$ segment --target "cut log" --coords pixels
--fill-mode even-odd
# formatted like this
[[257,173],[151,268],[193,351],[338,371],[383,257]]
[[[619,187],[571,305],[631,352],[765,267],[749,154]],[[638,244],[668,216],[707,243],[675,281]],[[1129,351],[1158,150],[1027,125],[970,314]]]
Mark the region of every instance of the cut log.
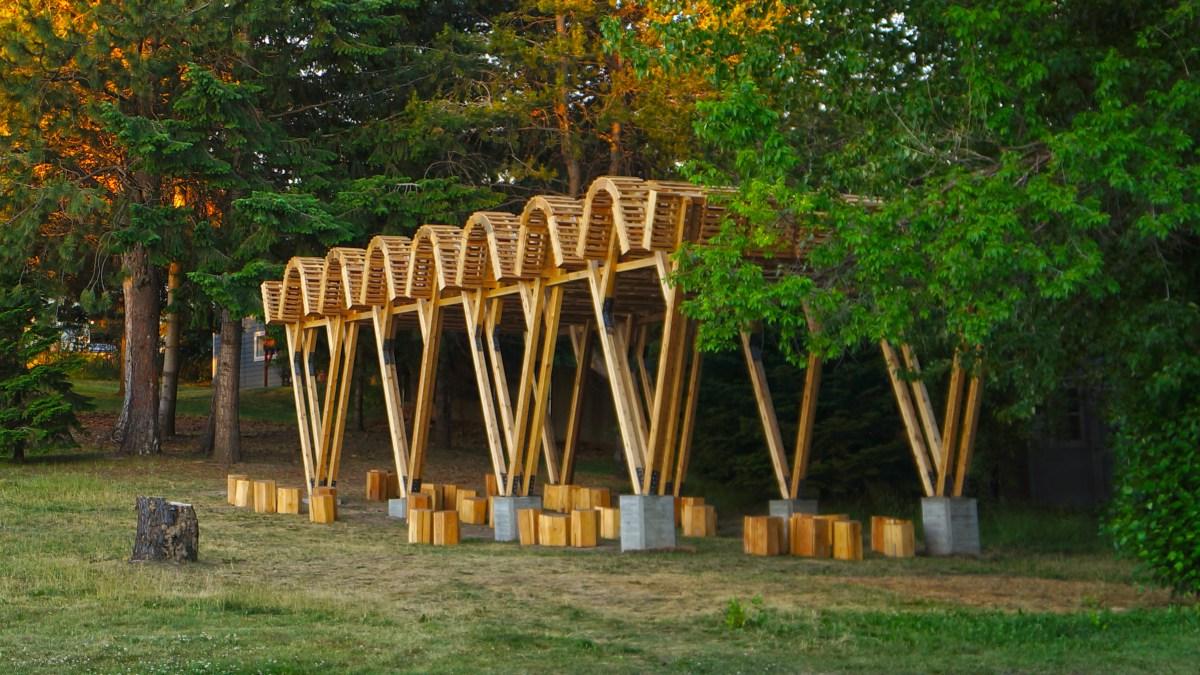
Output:
[[744,552],[751,555],[766,556],[774,556],[781,555],[783,551],[782,518],[769,516],[745,516],[744,521],[744,527],[743,538]]
[[138,521],[131,561],[163,561],[186,562],[197,560],[199,530],[197,517],[192,505],[169,501],[160,497],[137,496],[136,503]]
[[883,554],[889,557],[910,558],[915,555],[915,541],[913,524],[911,520],[897,519],[886,519],[883,525]]
[[313,493],[309,507],[310,522],[320,524],[330,524],[336,521],[336,497],[331,494],[327,494]]
[[833,548],[833,558],[840,560],[862,560],[863,556],[862,546],[863,542],[862,538],[861,525],[858,521],[841,520],[833,522],[834,539]]
[[685,506],[694,506],[706,504],[703,497],[676,497],[674,503],[674,509],[675,525],[680,526],[682,522],[682,511]]
[[538,543],[543,546],[566,547],[570,541],[570,518],[567,514],[557,513],[543,513],[539,515],[538,536]]
[[547,511],[558,512],[565,512],[570,510],[572,499],[571,497],[574,486],[570,485],[547,485],[544,487],[543,504],[543,509]]
[[487,515],[488,499],[476,497],[464,497],[459,500],[459,507],[458,511],[460,521],[465,524],[480,525],[485,525],[487,521]]
[[253,481],[246,479],[238,479],[235,485],[235,492],[234,505],[243,508],[248,508],[253,506]]
[[525,546],[536,545],[538,542],[538,532],[540,511],[537,509],[519,509],[517,514],[518,518],[518,527],[519,541],[520,545]]
[[430,509],[418,508],[420,509],[409,509],[408,516],[408,543],[413,544],[432,544],[433,522],[434,511]]
[[682,509],[681,522],[684,536],[693,537],[711,537],[716,535],[716,519],[715,506],[699,504],[697,505],[685,505]]
[[598,507],[596,510],[598,511],[600,520],[600,537],[604,539],[614,540],[620,538],[620,509],[616,507]]
[[477,495],[476,490],[460,488],[456,491],[455,498],[454,509],[459,510],[463,500],[469,498],[475,498]]
[[593,509],[573,510],[570,517],[570,536],[571,546],[577,548],[589,548],[597,546],[597,540],[599,521],[599,513]]
[[386,501],[388,492],[387,475],[383,470],[372,469],[367,471],[366,477],[365,494],[366,501]]
[[812,514],[797,513],[793,515],[789,522],[789,543],[791,555],[803,557],[829,558],[832,554],[832,540],[830,524],[830,520],[814,518]]
[[451,546],[460,544],[460,535],[458,515],[456,511],[438,511],[433,513],[432,530],[432,544],[439,546]]
[[248,476],[244,474],[229,474],[227,477],[227,500],[230,505],[236,505],[236,485],[239,480],[248,480]]
[[258,480],[254,482],[254,509],[256,513],[276,513],[276,485],[274,480]]
[[870,539],[871,543],[870,547],[872,552],[882,554],[884,553],[884,523],[891,518],[884,516],[872,515],[870,519]]
[[278,513],[285,514],[300,514],[300,488],[294,487],[278,487],[276,498],[276,509]]

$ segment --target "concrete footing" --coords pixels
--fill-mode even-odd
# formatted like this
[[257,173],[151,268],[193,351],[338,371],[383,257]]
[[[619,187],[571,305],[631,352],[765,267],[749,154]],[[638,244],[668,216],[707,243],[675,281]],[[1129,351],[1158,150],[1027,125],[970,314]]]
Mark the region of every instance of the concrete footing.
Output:
[[922,499],[922,520],[926,550],[929,555],[939,556],[952,555],[979,555],[980,551],[979,527],[976,500],[972,498],[927,497]]
[[407,498],[394,498],[388,500],[388,517],[405,521],[407,520]]
[[507,497],[497,496],[493,498],[493,520],[495,541],[502,542],[516,541],[519,537],[517,514],[520,509],[542,509],[542,498],[538,496],[511,496]]
[[620,539],[622,552],[631,551],[675,548],[676,536],[674,514],[674,497],[670,495],[619,495],[620,517]]

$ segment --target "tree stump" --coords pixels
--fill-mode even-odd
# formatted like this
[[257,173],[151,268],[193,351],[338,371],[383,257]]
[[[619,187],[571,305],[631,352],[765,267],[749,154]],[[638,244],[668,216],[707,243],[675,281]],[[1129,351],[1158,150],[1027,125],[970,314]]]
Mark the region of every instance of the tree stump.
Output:
[[189,504],[168,501],[160,497],[138,496],[136,504],[138,515],[138,526],[131,561],[159,561],[166,560],[180,562],[197,561],[199,529],[194,508]]

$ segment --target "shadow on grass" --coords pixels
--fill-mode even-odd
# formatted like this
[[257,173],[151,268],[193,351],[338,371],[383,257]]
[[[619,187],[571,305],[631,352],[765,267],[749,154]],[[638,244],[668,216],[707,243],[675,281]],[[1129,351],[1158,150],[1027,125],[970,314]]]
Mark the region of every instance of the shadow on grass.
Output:
[[0,459],[0,464],[8,466],[25,466],[71,464],[108,459],[112,457],[112,453],[96,451],[85,451],[80,452],[61,454],[39,455],[28,457],[21,461],[15,461],[11,457]]

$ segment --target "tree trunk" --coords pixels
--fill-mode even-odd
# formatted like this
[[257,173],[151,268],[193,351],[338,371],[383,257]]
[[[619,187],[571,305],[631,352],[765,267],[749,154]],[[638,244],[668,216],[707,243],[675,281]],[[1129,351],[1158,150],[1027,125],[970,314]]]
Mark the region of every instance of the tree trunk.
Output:
[[560,132],[560,148],[568,179],[568,195],[574,198],[579,196],[582,184],[581,168],[571,121],[570,112],[569,58],[565,53],[567,37],[565,14],[556,14],[556,32],[559,43],[559,48],[563,54],[559,61],[556,86],[558,90],[558,100],[555,105],[557,120]]
[[240,372],[242,337],[243,330],[241,318],[233,315],[225,308],[222,312],[220,351],[217,366],[218,375],[214,384],[213,417],[213,437],[212,450],[214,459],[226,465],[241,462],[239,409],[240,399]]
[[13,454],[12,458],[14,463],[21,464],[24,462],[26,456],[25,453],[25,448],[26,442],[23,440],[17,440],[13,447]]
[[167,327],[166,331],[162,375],[162,380],[159,404],[159,421],[162,434],[167,437],[176,435],[175,423],[180,354],[181,315],[176,304],[179,299],[177,293],[181,279],[181,271],[179,262],[172,262],[169,267],[167,289],[167,300],[169,312],[166,318]]
[[623,156],[621,135],[622,131],[622,127],[620,121],[615,121],[611,123],[610,142],[610,149],[609,168],[608,173],[611,175],[623,175],[622,164]]
[[122,453],[141,455],[160,453],[160,431],[158,421],[158,377],[159,297],[154,271],[144,246],[138,245],[122,256],[126,276],[124,280],[125,332],[127,343],[127,359],[125,365],[125,378],[127,385],[123,404],[120,448]]
[[198,546],[199,530],[197,517],[192,505],[169,501],[160,497],[137,496],[136,506],[138,517],[138,526],[131,561],[161,561],[165,560],[177,562],[196,561],[198,557]]

